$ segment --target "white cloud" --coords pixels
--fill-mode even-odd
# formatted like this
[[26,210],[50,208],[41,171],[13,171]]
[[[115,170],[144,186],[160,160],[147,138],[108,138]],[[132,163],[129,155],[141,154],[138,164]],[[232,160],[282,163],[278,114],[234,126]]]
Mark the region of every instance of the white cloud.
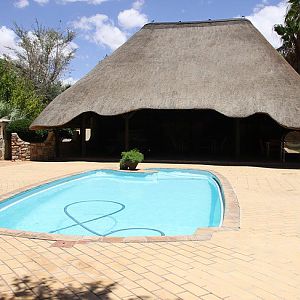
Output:
[[57,0],[58,3],[63,4],[73,3],[80,2],[86,2],[88,4],[97,5],[101,4],[106,1],[108,0]]
[[133,8],[137,10],[140,10],[144,4],[146,2],[143,0],[137,0],[133,3],[132,8]]
[[125,10],[121,11],[118,16],[118,21],[119,25],[125,29],[133,29],[139,27],[141,27],[147,23],[148,21],[147,15],[143,13],[140,11],[144,3],[144,1],[142,0],[138,0],[133,3],[132,8]]
[[13,50],[11,49],[19,49],[19,47],[17,43],[17,37],[13,30],[10,29],[5,26],[1,26],[3,27],[0,27],[0,57],[2,57],[5,55],[7,55],[11,57],[11,58],[15,58],[15,54]]
[[85,17],[85,16],[81,18],[77,21],[73,22],[74,27],[81,30],[86,33],[85,36],[88,40],[92,41],[99,45],[106,46],[113,50],[117,49],[117,48],[127,41],[127,37],[126,33],[122,31],[117,27],[113,23],[106,15],[101,14],[97,14],[90,17]]
[[20,8],[24,8],[28,6],[29,6],[29,1],[27,0],[18,0],[16,1],[15,1],[14,5],[16,6],[14,7]]
[[44,5],[48,3],[50,1],[48,0],[33,0],[40,5]]
[[[74,42],[71,42],[65,46],[62,50],[62,53],[66,56],[70,54],[75,50],[76,50],[80,47]],[[74,54],[71,56],[74,57]]]
[[67,78],[62,79],[63,86],[64,85],[73,85],[79,80],[72,77],[69,77]]
[[257,12],[269,4],[269,1],[267,0],[262,0],[262,2],[257,4],[256,5],[254,9],[253,10],[254,13]]
[[268,1],[264,0],[255,7],[252,14],[246,18],[250,20],[272,45],[276,48],[280,47],[282,43],[280,38],[274,30],[274,24],[283,24],[285,15],[287,10],[288,4],[286,0],[280,2],[276,5],[268,5]]
[[148,21],[147,17],[146,15],[139,12],[139,11],[132,8],[131,9],[125,10],[119,13],[118,18],[119,25],[126,29],[132,29],[137,27],[141,27],[147,23]]
[[[84,33],[84,37],[89,40],[99,45],[103,46],[108,47],[112,50],[116,49],[126,42],[128,36],[133,33],[128,30],[143,26],[148,20],[147,16],[140,11],[144,4],[144,0],[137,0],[132,3],[132,8],[125,10],[119,13],[118,18],[119,25],[123,28],[122,29],[114,24],[114,22],[106,15],[102,14],[98,14],[88,17],[84,16],[79,19],[73,23],[74,28],[79,29]],[[59,0],[62,1],[88,1],[86,0]],[[102,0],[87,0],[90,1],[104,1]]]

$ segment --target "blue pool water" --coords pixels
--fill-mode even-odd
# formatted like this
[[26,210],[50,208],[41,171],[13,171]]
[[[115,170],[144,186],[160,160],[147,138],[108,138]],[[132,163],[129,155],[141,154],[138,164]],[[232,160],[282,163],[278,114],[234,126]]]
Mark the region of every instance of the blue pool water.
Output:
[[76,175],[49,183],[19,194],[0,203],[0,227],[37,232],[41,232],[72,235],[97,236],[168,236],[193,234],[200,227],[217,227],[221,225],[223,217],[223,205],[222,192],[217,178],[211,173],[202,171],[171,169],[158,169],[148,173],[132,173],[109,170],[98,170]]

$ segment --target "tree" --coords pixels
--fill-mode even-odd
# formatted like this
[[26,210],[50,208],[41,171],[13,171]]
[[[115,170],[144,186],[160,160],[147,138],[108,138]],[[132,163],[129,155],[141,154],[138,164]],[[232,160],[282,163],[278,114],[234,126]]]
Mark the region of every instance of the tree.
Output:
[[19,119],[23,118],[24,117],[21,111],[13,107],[11,104],[0,100],[0,119],[2,118],[6,118],[10,120]]
[[40,97],[36,93],[34,89],[33,84],[25,78],[21,76],[16,68],[13,63],[4,59],[0,59],[0,118],[7,117],[12,120],[17,119],[21,119],[26,118],[32,120],[40,113],[43,107]]
[[48,104],[55,97],[61,92],[62,92],[64,88],[60,81],[61,77],[69,65],[71,60],[74,56],[76,49],[73,42],[75,36],[75,32],[69,30],[63,31],[45,27],[40,25],[37,20],[31,31],[23,28],[16,24],[15,25],[13,30],[19,39],[18,49],[11,49],[14,51],[17,58],[15,62],[21,72],[29,81],[33,83],[34,87],[38,94],[42,96],[44,104]]
[[284,25],[275,25],[275,30],[281,38],[283,42],[282,46],[278,50],[286,59],[300,75],[300,0],[288,0],[289,6],[285,19]]

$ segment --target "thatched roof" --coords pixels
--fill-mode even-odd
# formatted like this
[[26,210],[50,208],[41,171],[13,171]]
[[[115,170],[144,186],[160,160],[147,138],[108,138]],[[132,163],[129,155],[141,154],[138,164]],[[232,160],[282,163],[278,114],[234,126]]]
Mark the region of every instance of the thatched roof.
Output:
[[247,19],[234,19],[217,21],[181,23],[152,23],[146,25],[114,53],[102,61],[90,72],[73,86],[57,97],[32,124],[32,129],[53,127],[63,125],[82,113],[91,111],[101,115],[115,115],[141,109],[212,109],[231,117],[244,117],[257,113],[266,113],[285,127],[300,128],[300,77]]

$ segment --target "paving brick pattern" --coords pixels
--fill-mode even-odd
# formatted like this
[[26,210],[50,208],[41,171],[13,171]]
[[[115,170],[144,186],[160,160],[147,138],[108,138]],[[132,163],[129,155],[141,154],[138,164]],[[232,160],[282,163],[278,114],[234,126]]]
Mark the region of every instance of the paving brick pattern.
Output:
[[[200,241],[165,242],[153,243],[82,243],[54,246],[52,241],[6,236],[0,236],[0,299],[162,299],[300,299],[300,170],[274,169],[247,167],[209,166],[192,165],[188,167],[214,170],[227,177],[237,194],[241,211],[241,229],[236,231],[215,232],[210,240]],[[0,196],[29,185],[60,176],[89,169],[116,167],[116,164],[87,163],[83,162],[57,163],[48,163],[32,162],[14,163],[0,162]],[[154,167],[158,165],[143,164],[143,167]],[[170,165],[159,165],[161,167],[170,167]],[[187,167],[183,164],[176,167]]]

